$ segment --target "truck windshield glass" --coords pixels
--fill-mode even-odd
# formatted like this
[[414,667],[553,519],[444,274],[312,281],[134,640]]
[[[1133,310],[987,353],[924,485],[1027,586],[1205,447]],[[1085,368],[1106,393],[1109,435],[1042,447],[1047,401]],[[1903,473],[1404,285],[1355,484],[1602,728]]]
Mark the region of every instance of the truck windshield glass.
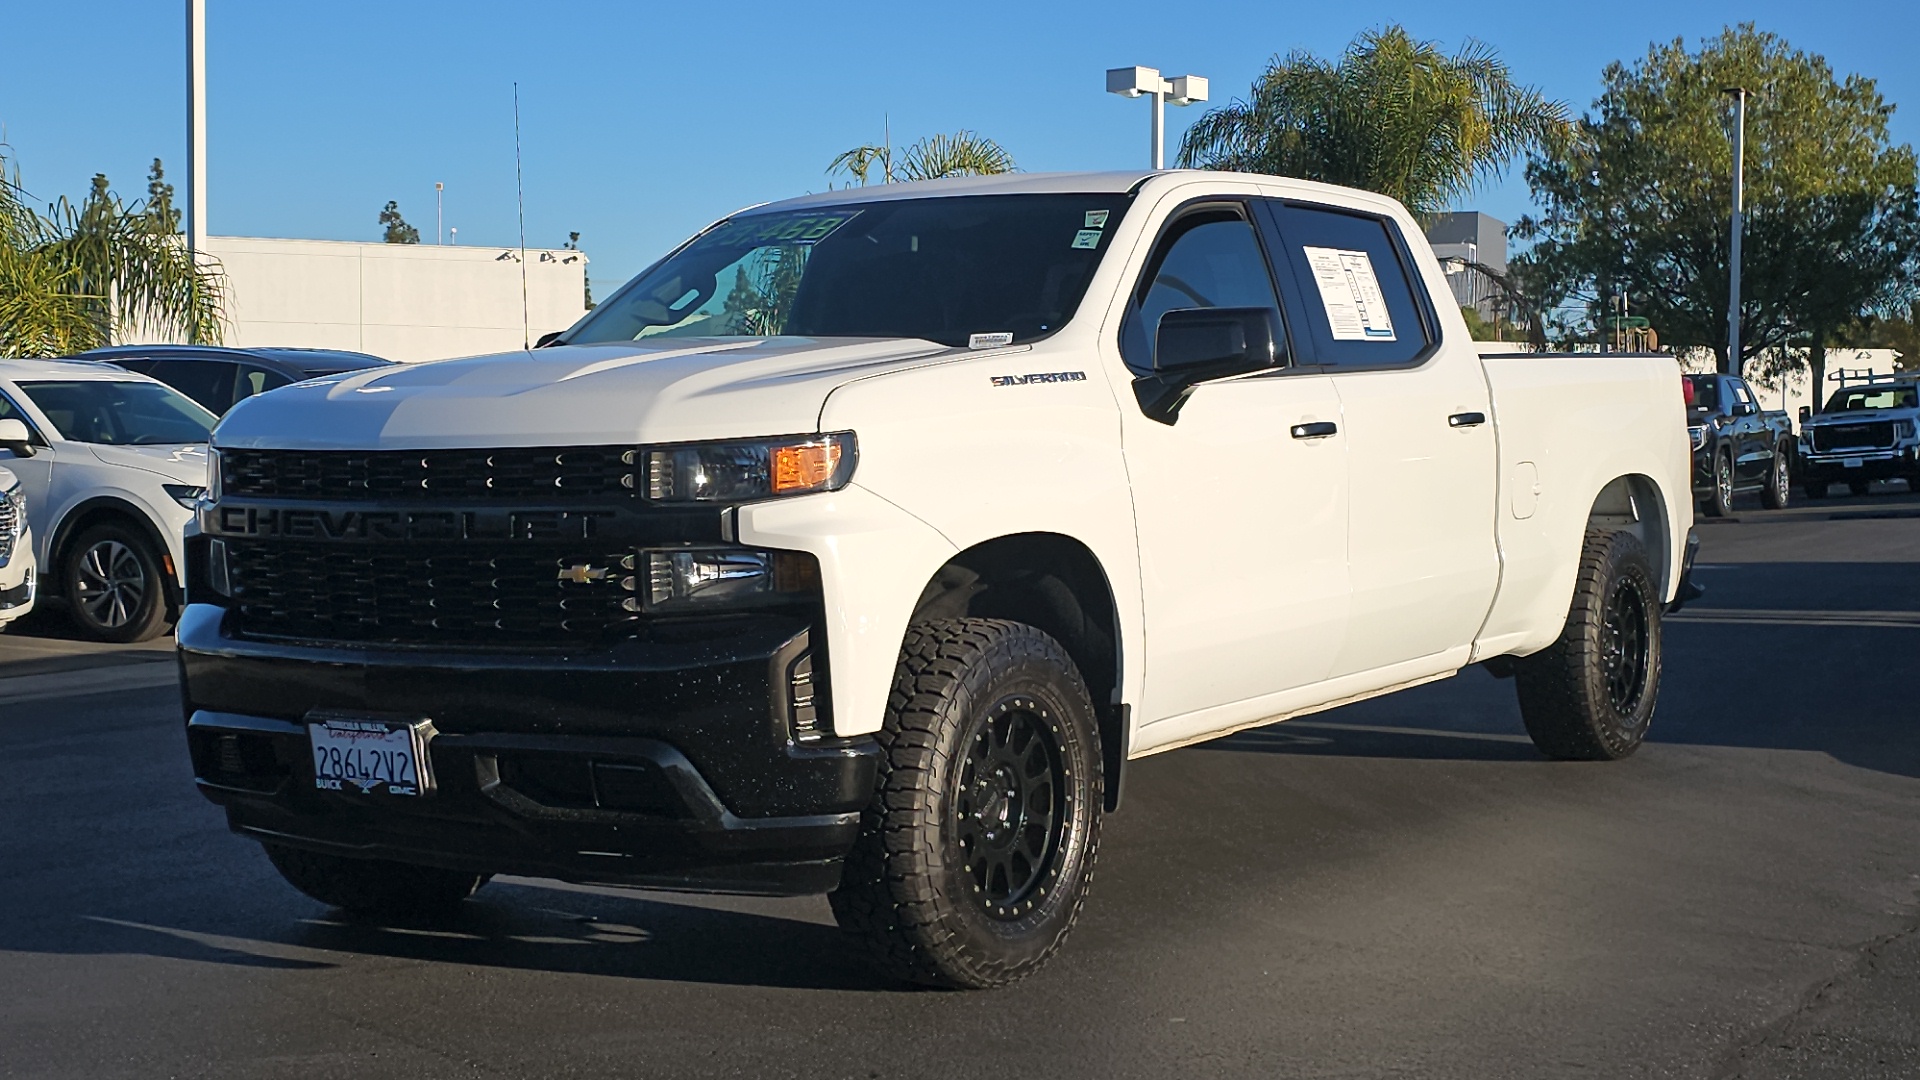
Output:
[[20,383],[22,389],[64,439],[75,442],[116,445],[153,445],[205,443],[218,419],[210,412],[166,385],[146,382],[90,381],[45,381]]
[[1836,392],[1829,400],[1825,409],[1829,412],[1920,408],[1920,386],[1909,385],[1897,386],[1859,386]]
[[1030,340],[1056,330],[1072,316],[1130,200],[1125,193],[964,196],[869,202],[743,215],[724,221],[618,292],[563,338],[567,344],[625,341],[663,336],[906,337],[965,347],[984,334],[995,344]]

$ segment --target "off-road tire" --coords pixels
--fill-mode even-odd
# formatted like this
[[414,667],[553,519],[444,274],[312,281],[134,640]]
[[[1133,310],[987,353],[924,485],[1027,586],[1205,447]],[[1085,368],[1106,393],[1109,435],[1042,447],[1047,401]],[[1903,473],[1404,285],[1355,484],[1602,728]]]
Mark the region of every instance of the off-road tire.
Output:
[[444,914],[477,891],[491,876],[388,861],[347,858],[274,844],[264,844],[270,862],[291,885],[313,899],[356,915],[375,917],[401,917]]
[[[89,527],[68,544],[60,559],[60,583],[74,627],[86,638],[99,642],[126,643],[150,640],[164,633],[169,625],[168,578],[152,542],[135,526],[115,521]],[[111,595],[120,588],[121,604],[117,609]]]
[[[875,790],[831,905],[839,925],[860,939],[882,970],[905,981],[946,988],[987,988],[1009,984],[1037,970],[1057,951],[1077,918],[1092,882],[1104,801],[1099,729],[1090,695],[1075,664],[1057,641],[1031,625],[1001,620],[962,618],[915,623],[907,632],[879,738],[882,752]],[[1024,894],[1002,889],[1018,871],[996,866],[1011,847],[1023,850],[1041,828],[1033,823],[1042,799],[1033,791],[1017,802],[1018,823],[982,834],[982,821],[1008,822],[1010,799],[986,788],[1011,765],[985,770],[980,757],[998,752],[1011,753],[1029,778],[1037,752],[1046,764],[1049,845],[1029,865]],[[1028,733],[1024,748],[993,749],[1005,730]]]
[[1710,480],[1710,489],[1703,506],[1706,515],[1715,518],[1731,516],[1733,510],[1734,487],[1732,458],[1728,453],[1715,453]]
[[[1517,660],[1515,682],[1525,727],[1537,748],[1548,757],[1561,760],[1614,760],[1630,756],[1644,740],[1656,703],[1661,671],[1661,594],[1643,545],[1633,533],[1597,528],[1587,532],[1569,615],[1560,638],[1550,648]],[[1639,641],[1630,641],[1632,624],[1638,624]],[[1619,665],[1638,663],[1637,672]]]
[[1763,504],[1768,510],[1779,510],[1787,508],[1790,502],[1792,486],[1790,458],[1785,444],[1775,448],[1762,498]]
[[1848,481],[1848,487],[1851,494],[1856,497],[1865,497],[1870,493],[1871,485],[1871,481]]

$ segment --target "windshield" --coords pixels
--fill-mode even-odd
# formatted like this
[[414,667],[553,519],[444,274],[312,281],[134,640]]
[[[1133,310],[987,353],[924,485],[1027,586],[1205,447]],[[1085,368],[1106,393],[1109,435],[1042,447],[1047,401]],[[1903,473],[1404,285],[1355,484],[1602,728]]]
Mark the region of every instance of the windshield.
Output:
[[1912,409],[1920,406],[1920,387],[1913,385],[1882,385],[1857,387],[1838,391],[1829,399],[1825,412],[1894,409]]
[[64,439],[77,442],[116,445],[205,443],[218,418],[198,404],[165,385],[150,382],[90,381],[21,382],[22,389]]
[[1718,378],[1712,375],[1689,375],[1685,377],[1692,390],[1690,404],[1694,409],[1711,410],[1718,408]]
[[1124,193],[963,196],[872,202],[744,215],[723,222],[615,294],[563,338],[567,344],[625,341],[660,336],[714,336],[909,337],[955,346],[1026,341],[1056,330],[1071,317],[1130,198]]

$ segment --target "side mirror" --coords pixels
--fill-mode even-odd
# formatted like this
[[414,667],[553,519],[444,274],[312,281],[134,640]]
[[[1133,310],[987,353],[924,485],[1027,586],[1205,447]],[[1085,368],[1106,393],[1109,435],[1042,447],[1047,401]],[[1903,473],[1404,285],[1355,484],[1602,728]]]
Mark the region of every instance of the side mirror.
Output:
[[1803,424],[1809,419],[1812,414],[1811,407],[1803,405],[1798,408],[1798,418]]
[[1756,405],[1748,403],[1736,403],[1733,407],[1733,415],[1742,417],[1754,415],[1759,409]]
[[34,452],[30,443],[30,434],[24,422],[16,419],[0,419],[0,447],[10,451],[17,457],[32,457]]
[[1155,337],[1151,374],[1135,379],[1134,390],[1147,417],[1172,425],[1184,400],[1198,383],[1267,369],[1276,365],[1285,351],[1278,312],[1270,308],[1251,307],[1243,308],[1195,308],[1170,310],[1162,316]]

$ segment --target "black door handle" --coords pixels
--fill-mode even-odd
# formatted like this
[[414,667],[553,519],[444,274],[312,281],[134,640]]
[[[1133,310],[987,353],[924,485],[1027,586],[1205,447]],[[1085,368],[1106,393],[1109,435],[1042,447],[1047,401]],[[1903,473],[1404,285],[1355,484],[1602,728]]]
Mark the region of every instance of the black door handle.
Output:
[[1296,439],[1312,439],[1328,437],[1337,433],[1337,425],[1332,422],[1313,422],[1294,425],[1290,429],[1290,435]]
[[1486,422],[1486,417],[1484,413],[1475,411],[1452,414],[1448,418],[1449,426],[1455,428],[1477,426]]

